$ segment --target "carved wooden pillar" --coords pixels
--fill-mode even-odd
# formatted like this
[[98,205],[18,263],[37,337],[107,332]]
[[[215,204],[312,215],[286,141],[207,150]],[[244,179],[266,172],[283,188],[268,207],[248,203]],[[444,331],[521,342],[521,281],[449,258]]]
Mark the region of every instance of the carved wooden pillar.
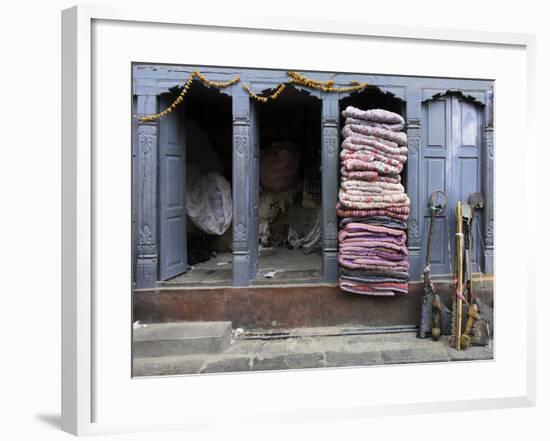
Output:
[[408,143],[407,178],[406,189],[410,202],[410,211],[408,224],[409,271],[411,280],[418,279],[422,273],[420,224],[421,214],[419,181],[420,169],[421,125],[422,110],[421,112],[421,95],[422,91],[420,87],[406,87],[406,118],[407,124],[406,128]]
[[[134,220],[135,236],[137,241],[136,252],[136,288],[149,288],[156,287],[158,264],[157,227],[157,159],[158,137],[158,122],[137,122],[136,141],[134,150],[135,178],[135,216]],[[137,116],[155,114],[158,108],[158,97],[153,95],[139,95],[137,99]]]
[[250,279],[250,231],[251,221],[250,217],[251,175],[249,171],[251,146],[250,125],[250,100],[248,95],[243,91],[234,93],[232,102],[233,116],[233,286],[248,286]]
[[493,192],[494,186],[494,136],[493,113],[493,91],[489,89],[486,93],[486,99],[485,116],[483,137],[484,145],[484,196],[485,200],[484,215],[484,242],[485,246],[484,255],[485,273],[493,273],[494,247],[493,227],[494,223],[494,197]]
[[328,283],[338,283],[338,263],[337,259],[338,245],[338,229],[336,209],[339,181],[338,177],[339,157],[339,103],[337,97],[333,95],[323,97],[322,108],[322,196],[323,268],[323,282]]

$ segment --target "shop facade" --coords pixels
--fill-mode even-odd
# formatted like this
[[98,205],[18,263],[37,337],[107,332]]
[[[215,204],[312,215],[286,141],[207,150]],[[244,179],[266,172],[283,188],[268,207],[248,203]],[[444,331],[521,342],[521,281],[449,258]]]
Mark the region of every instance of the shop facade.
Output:
[[[185,191],[189,144],[188,114],[202,108],[203,121],[212,123],[212,131],[219,132],[221,155],[225,160],[232,193],[232,252],[231,277],[224,289],[250,287],[257,276],[259,256],[260,151],[265,138],[286,120],[284,115],[297,115],[298,104],[303,109],[301,123],[309,139],[319,144],[317,160],[320,166],[321,229],[320,277],[312,284],[334,287],[338,284],[337,244],[338,222],[336,211],[340,164],[339,160],[341,112],[349,104],[365,109],[379,107],[399,113],[405,118],[408,141],[408,159],[401,178],[411,203],[408,224],[408,248],[411,280],[421,280],[429,217],[428,198],[432,191],[444,190],[450,200],[446,209],[435,220],[431,267],[433,276],[452,274],[454,247],[454,207],[457,201],[466,201],[471,193],[482,192],[485,203],[474,224],[474,272],[493,273],[493,145],[493,81],[485,80],[310,72],[300,72],[306,78],[322,82],[333,80],[336,87],[345,87],[356,82],[369,84],[363,91],[328,92],[289,82],[288,72],[276,70],[135,64],[133,68],[133,133],[133,281],[135,289],[154,292],[163,282],[186,272],[188,267]],[[195,69],[213,82],[226,82],[238,76],[241,81],[221,89],[193,85],[199,92],[178,110],[156,120],[142,121],[139,117],[158,113],[169,105]],[[281,95],[281,109],[254,98],[271,94],[283,83],[287,83],[287,91]],[[210,111],[216,115],[217,126],[208,116]]]

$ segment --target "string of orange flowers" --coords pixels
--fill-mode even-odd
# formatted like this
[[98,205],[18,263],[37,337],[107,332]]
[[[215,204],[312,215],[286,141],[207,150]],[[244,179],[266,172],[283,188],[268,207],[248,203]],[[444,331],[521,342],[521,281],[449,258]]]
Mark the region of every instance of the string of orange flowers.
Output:
[[274,100],[277,99],[282,92],[286,87],[285,83],[281,83],[277,88],[273,94],[266,96],[260,96],[254,93],[247,84],[243,84],[243,89],[248,93],[250,97],[260,102],[266,102],[270,100]]
[[334,87],[334,80],[323,81],[313,80],[306,77],[294,71],[288,71],[287,74],[291,79],[291,82],[297,84],[313,89],[321,90],[325,92],[350,92],[359,91],[364,89],[368,87],[368,83],[362,83],[354,80],[350,82],[350,87]]
[[195,77],[197,77],[200,81],[209,86],[222,89],[222,88],[226,88],[239,82],[241,77],[237,76],[230,80],[223,82],[217,82],[207,79],[202,73],[195,69],[189,76],[177,98],[165,109],[158,113],[151,115],[144,115],[139,118],[141,122],[147,122],[154,121],[170,113],[179,105],[180,105],[188,91]]
[[[207,79],[200,71],[194,70],[189,76],[177,98],[165,109],[158,113],[151,115],[146,115],[139,117],[141,122],[145,122],[154,121],[172,112],[182,102],[190,87],[194,78],[198,78],[202,82],[208,86],[222,89],[234,85],[240,81],[240,76],[224,82],[218,82]],[[310,79],[295,71],[288,71],[287,74],[290,78],[290,82],[294,84],[298,84],[305,87],[331,93],[332,92],[340,93],[360,91],[368,87],[368,83],[364,83],[354,80],[350,81],[350,86],[346,87],[334,87],[334,80],[323,81]],[[262,96],[255,94],[247,84],[243,84],[243,89],[248,93],[250,97],[260,102],[264,102],[277,99],[286,87],[286,83],[281,83],[272,95]]]

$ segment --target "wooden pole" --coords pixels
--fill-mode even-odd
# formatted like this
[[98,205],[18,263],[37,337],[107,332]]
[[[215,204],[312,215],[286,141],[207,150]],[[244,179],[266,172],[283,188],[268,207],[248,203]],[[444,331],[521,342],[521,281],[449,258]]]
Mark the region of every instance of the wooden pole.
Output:
[[457,224],[456,241],[456,266],[457,270],[456,273],[457,277],[456,284],[456,293],[455,291],[457,309],[456,313],[455,340],[456,349],[459,350],[461,349],[460,339],[461,335],[462,315],[462,302],[463,280],[463,249],[464,242],[462,212],[462,203],[458,201],[456,208],[456,220]]

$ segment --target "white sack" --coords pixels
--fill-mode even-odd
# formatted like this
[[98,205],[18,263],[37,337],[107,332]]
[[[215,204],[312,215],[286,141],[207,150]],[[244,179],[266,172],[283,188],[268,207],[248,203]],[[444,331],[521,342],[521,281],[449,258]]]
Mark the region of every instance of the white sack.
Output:
[[229,183],[222,175],[217,172],[202,173],[198,168],[190,166],[188,170],[187,179],[186,206],[187,214],[193,223],[201,230],[208,234],[217,235],[223,235],[231,224],[232,220],[232,196],[231,187]]

